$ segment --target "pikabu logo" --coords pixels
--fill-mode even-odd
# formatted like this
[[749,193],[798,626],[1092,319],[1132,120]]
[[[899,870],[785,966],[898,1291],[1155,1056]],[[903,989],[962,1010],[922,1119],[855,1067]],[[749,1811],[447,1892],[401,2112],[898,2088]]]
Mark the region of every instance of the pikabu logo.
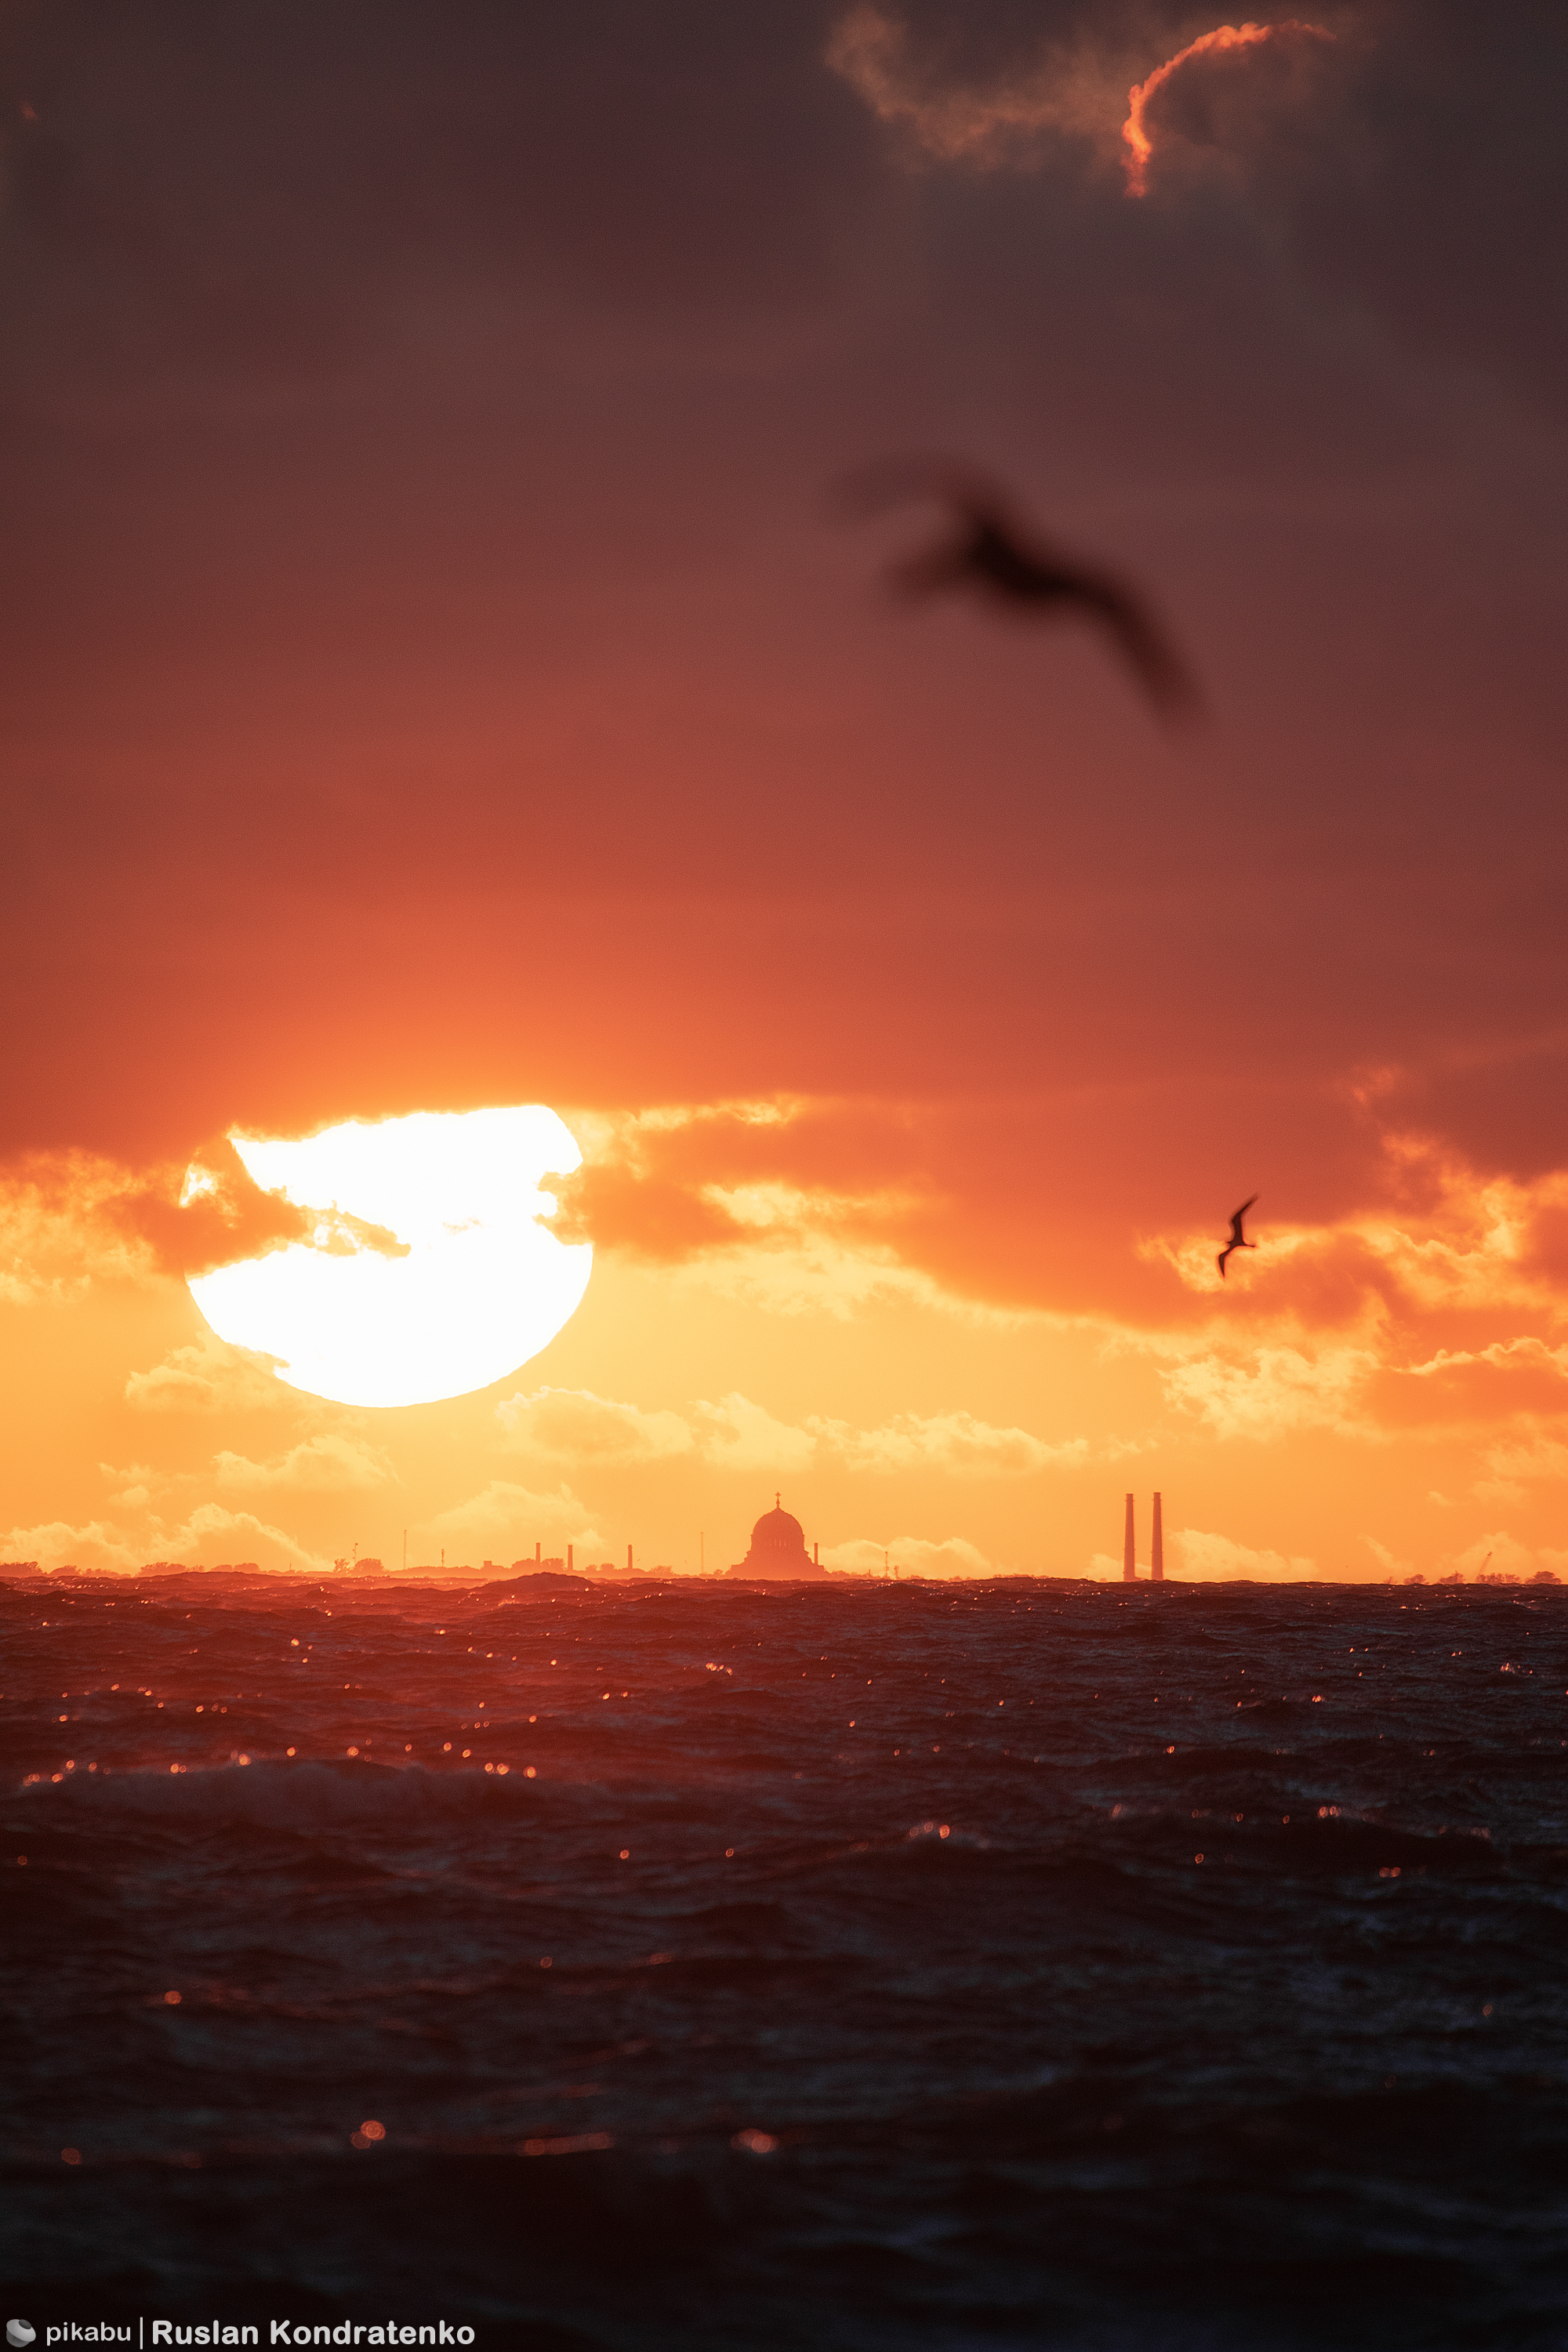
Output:
[[[65,2323],[45,2326],[46,2347],[78,2343],[130,2345],[134,2339],[137,2332],[130,2324],[97,2323]],[[29,2327],[26,2336],[10,2333],[12,2329],[28,2324],[14,2322],[8,2324],[8,2341],[18,2346],[32,2342],[36,2331]]]
[[15,2347],[25,2347],[33,2344],[36,2338],[37,2329],[25,2319],[14,2318],[6,2322],[6,2339],[9,2346]]

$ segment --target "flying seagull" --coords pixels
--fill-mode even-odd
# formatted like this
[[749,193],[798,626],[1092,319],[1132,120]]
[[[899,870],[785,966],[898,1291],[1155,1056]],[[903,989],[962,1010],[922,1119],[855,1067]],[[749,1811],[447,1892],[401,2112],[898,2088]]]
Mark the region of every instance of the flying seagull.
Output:
[[1243,1219],[1259,1196],[1255,1193],[1233,1213],[1230,1222],[1230,1239],[1217,1256],[1216,1262],[1223,1279],[1226,1274],[1226,1260],[1236,1248],[1254,1249],[1259,1244],[1245,1240],[1243,1230]]
[[1005,494],[983,478],[940,460],[899,460],[868,469],[841,485],[842,500],[851,512],[868,515],[919,498],[938,502],[951,512],[956,528],[931,548],[896,566],[889,577],[897,592],[910,598],[970,588],[1015,611],[1046,617],[1073,611],[1107,630],[1156,705],[1168,719],[1196,716],[1203,707],[1197,688],[1139,595],[1113,576],[1058,553],[1030,535],[1014,516]]

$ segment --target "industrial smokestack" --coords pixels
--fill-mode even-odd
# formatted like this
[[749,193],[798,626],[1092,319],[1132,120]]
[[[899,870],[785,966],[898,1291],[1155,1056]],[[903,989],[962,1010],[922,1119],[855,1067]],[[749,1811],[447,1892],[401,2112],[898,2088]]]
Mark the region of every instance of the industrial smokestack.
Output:
[[1129,1582],[1136,1580],[1134,1517],[1134,1497],[1132,1492],[1126,1495],[1125,1510],[1123,1558],[1123,1580]]
[[1152,1499],[1152,1580],[1163,1581],[1164,1575],[1163,1565],[1162,1504],[1162,1495],[1156,1490]]
[[574,1572],[574,1547],[573,1543],[568,1543],[566,1565],[568,1572]]

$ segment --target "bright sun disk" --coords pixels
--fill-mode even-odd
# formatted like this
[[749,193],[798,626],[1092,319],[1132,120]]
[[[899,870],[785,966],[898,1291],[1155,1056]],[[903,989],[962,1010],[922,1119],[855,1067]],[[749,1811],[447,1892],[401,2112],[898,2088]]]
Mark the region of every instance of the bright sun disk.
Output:
[[[254,1181],[315,1217],[311,1236],[191,1278],[189,1286],[205,1318],[223,1340],[275,1357],[279,1379],[302,1391],[345,1404],[391,1406],[432,1402],[472,1391],[510,1373],[550,1342],[580,1304],[592,1269],[591,1244],[564,1244],[540,1222],[557,1203],[540,1185],[547,1172],[569,1173],[582,1164],[576,1141],[553,1110],[532,1105],[340,1124],[300,1141],[231,1133],[233,1146]],[[187,1195],[205,1181],[194,1168]]]

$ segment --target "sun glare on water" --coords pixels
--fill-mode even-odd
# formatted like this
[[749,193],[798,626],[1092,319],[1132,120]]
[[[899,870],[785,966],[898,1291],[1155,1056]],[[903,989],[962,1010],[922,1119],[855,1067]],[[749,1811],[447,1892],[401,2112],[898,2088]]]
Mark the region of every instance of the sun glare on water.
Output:
[[[394,1407],[436,1401],[479,1389],[514,1370],[554,1338],[581,1302],[592,1267],[591,1244],[563,1244],[538,1221],[557,1204],[540,1186],[546,1174],[574,1171],[582,1157],[567,1127],[549,1108],[534,1105],[342,1124],[300,1141],[230,1135],[250,1177],[316,1219],[310,1236],[191,1278],[189,1286],[202,1314],[220,1339],[277,1358],[279,1377],[300,1390],[345,1404]],[[187,1181],[187,1199],[208,1181],[195,1168]]]

